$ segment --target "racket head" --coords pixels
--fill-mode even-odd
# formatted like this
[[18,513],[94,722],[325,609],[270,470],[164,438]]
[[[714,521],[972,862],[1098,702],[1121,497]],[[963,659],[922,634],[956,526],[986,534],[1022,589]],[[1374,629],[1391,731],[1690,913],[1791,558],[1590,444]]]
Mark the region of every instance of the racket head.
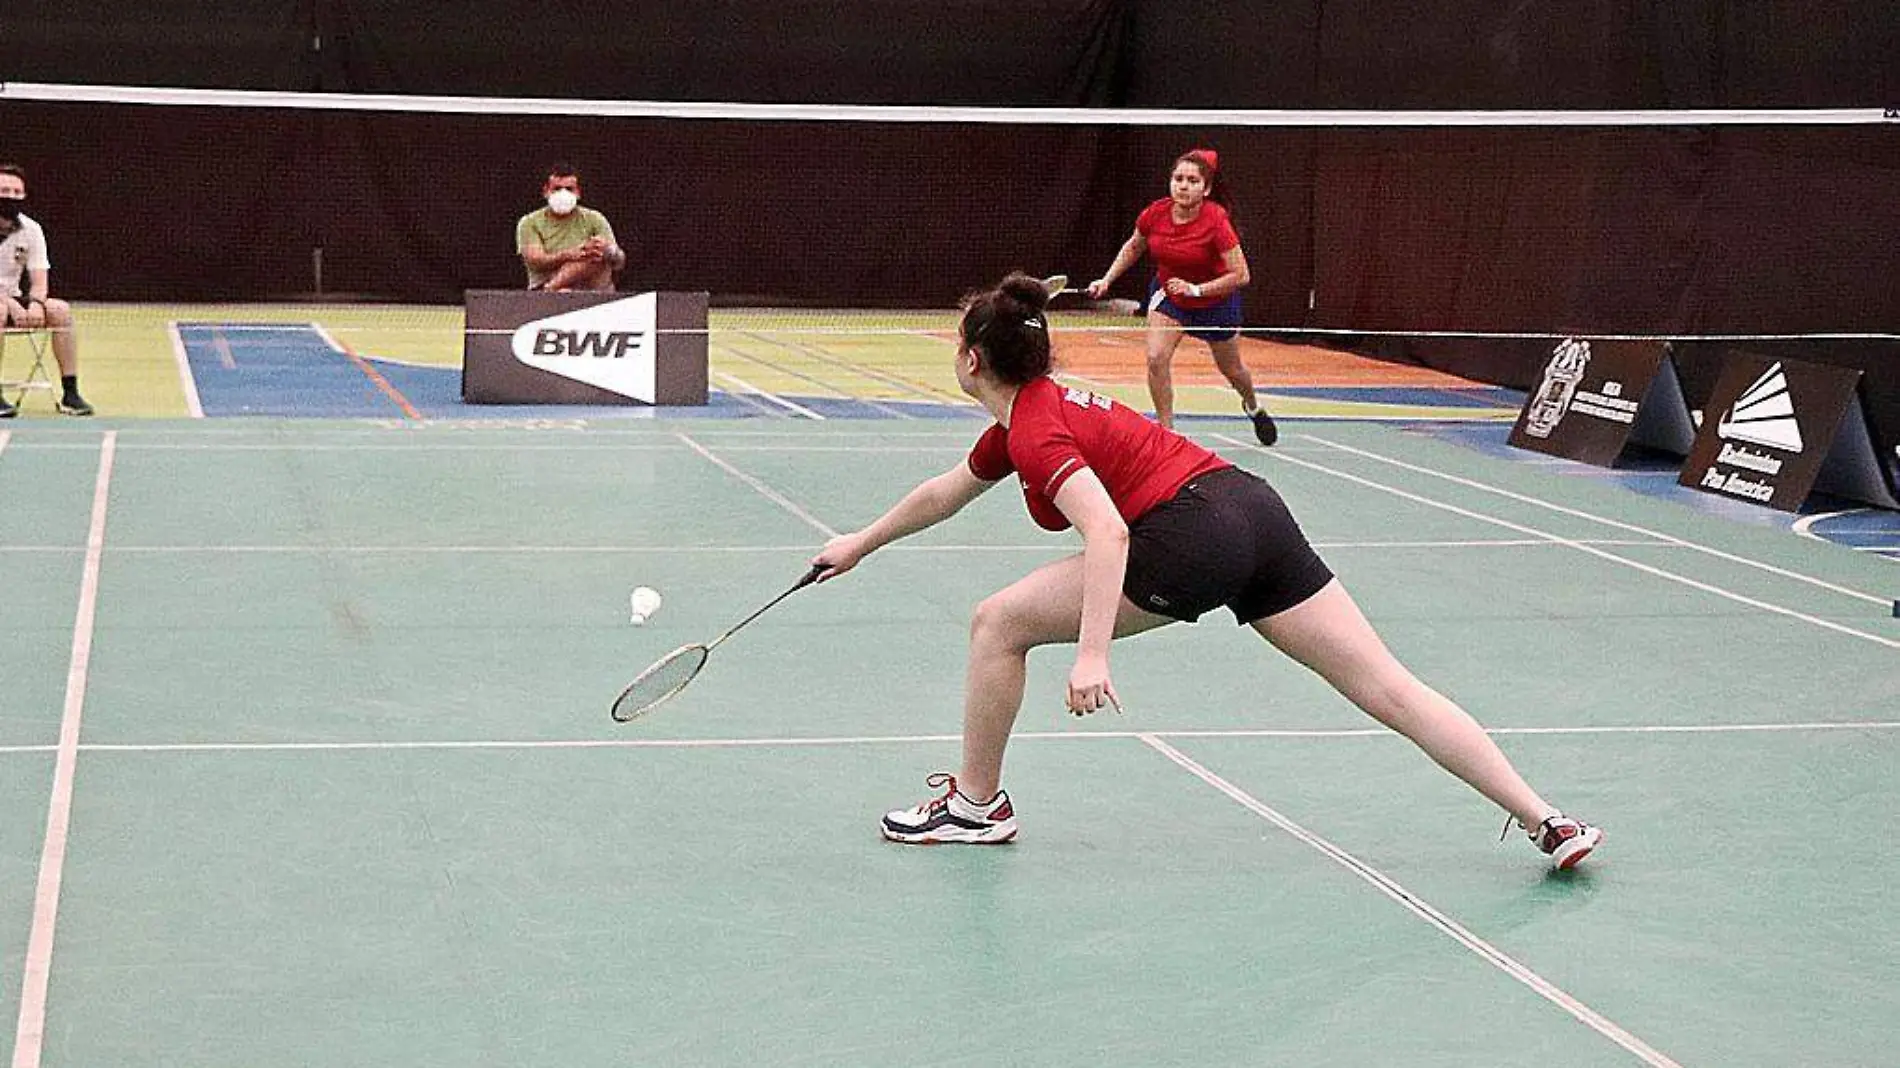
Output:
[[1055,274],[1041,279],[1041,284],[1050,298],[1062,293],[1068,291],[1070,279],[1067,274]]
[[676,649],[641,672],[623,689],[610,708],[610,715],[617,722],[628,722],[645,715],[681,692],[703,668],[710,651],[705,644],[694,643]]

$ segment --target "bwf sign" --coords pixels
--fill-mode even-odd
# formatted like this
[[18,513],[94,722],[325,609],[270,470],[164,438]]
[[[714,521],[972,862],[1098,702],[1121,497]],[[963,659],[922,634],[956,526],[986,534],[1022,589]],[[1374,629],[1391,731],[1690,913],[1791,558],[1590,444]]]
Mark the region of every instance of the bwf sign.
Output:
[[656,293],[645,293],[528,322],[515,330],[511,338],[511,353],[522,364],[650,404],[655,403],[655,365],[654,346]]
[[468,403],[489,404],[705,405],[708,398],[706,317],[708,294],[653,292],[630,295],[505,290],[467,292],[462,397]]

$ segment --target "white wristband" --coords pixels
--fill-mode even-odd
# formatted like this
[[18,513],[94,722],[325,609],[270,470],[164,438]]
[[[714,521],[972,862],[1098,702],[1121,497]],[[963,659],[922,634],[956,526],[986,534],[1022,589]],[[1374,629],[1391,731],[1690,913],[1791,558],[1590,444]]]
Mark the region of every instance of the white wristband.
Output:
[[1203,295],[1201,286],[1197,283],[1190,283],[1188,288],[1191,296],[1198,298]]

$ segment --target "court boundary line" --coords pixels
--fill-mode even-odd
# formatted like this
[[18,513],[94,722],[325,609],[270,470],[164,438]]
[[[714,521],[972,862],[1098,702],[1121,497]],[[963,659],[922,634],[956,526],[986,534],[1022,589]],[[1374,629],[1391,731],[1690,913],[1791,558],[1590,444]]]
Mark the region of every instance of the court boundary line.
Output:
[[[634,554],[638,553],[725,554],[794,552],[809,550],[809,544],[755,545],[394,545],[333,543],[317,544],[144,545],[122,544],[112,546],[109,552],[131,554],[250,554],[330,552],[343,551],[362,554],[508,554]],[[1541,538],[1428,541],[1313,541],[1313,548],[1339,551],[1374,550],[1416,550],[1563,547],[1560,543]],[[890,544],[879,552],[1079,552],[1080,546],[1070,540],[1044,543],[954,544]],[[0,545],[0,553],[84,553],[84,546],[31,545]],[[1624,547],[1677,548],[1669,543],[1624,539],[1578,539],[1579,544]]]
[[724,370],[710,372],[748,391],[805,418],[814,421],[825,421],[827,417],[812,410],[759,387]]
[[204,419],[205,415],[194,375],[190,368],[188,353],[181,334],[178,320],[167,321],[166,327],[186,404],[188,415],[194,419]]
[[1472,479],[1413,464],[1364,449],[1308,434],[1300,434],[1299,437],[1345,452],[1547,509],[1630,532],[1673,542],[1718,558],[1805,583],[1869,603],[1886,606],[1892,602],[1890,598],[1872,595],[1815,577],[1698,543],[1688,539],[1566,506]]
[[[754,363],[779,374],[788,376],[834,394],[837,396],[822,398],[828,400],[840,400],[864,405],[873,410],[884,413],[890,418],[913,422],[919,417],[884,403],[879,399],[860,395],[813,376],[736,347],[729,341],[720,345],[720,350],[728,355]],[[758,341],[752,332],[743,330],[738,332],[744,340]],[[786,348],[774,342],[767,342],[779,348]]]
[[[709,369],[709,404],[716,383],[718,392],[732,399],[743,406],[749,411],[757,412],[769,418],[784,418],[783,414],[751,394],[757,388],[730,376],[722,376],[721,372]],[[735,389],[733,382],[748,388],[745,392]]]
[[[871,364],[848,360],[813,346],[796,342],[783,341],[748,330],[741,330],[742,334],[756,340],[763,340],[779,348],[790,349],[801,355],[914,394],[923,403],[973,408],[980,407],[974,400],[927,383],[909,379],[883,370]],[[919,334],[930,334],[928,330]]]
[[[835,386],[803,373],[779,366],[771,361],[733,347],[729,341],[722,341],[716,345],[708,345],[713,351],[757,365],[765,370],[794,378],[823,392],[818,396],[806,395],[806,399],[863,403],[870,407],[887,412],[890,418],[900,418],[897,413],[864,398],[857,397]],[[915,419],[906,414],[902,419]]]
[[1653,1068],[1682,1068],[1674,1060],[1483,939],[1375,867],[1297,823],[1155,736],[1142,734],[1139,740],[1190,774],[1304,844],[1310,846],[1484,960]]
[[343,356],[368,378],[372,384],[390,400],[394,402],[404,415],[413,420],[425,421],[426,417],[392,384],[351,347],[333,336],[319,323],[311,322],[304,324],[290,324],[308,329],[334,352]]
[[[1753,598],[1719,586],[1621,556],[1602,549],[1495,516],[1491,516],[1310,461],[1288,456],[1279,458],[1285,463],[1308,468],[1373,488],[1432,507],[1528,534],[1544,537],[1555,543],[1661,578],[1752,607],[1792,618],[1825,629],[1891,648],[1900,650],[1900,641],[1862,631],[1790,608]],[[1218,439],[1263,455],[1272,456],[1271,450],[1216,433]],[[1684,547],[1695,547],[1693,543],[1683,541]]]
[[743,482],[760,494],[831,538],[839,537],[839,532],[822,522],[802,507],[756,478],[716,455],[693,439],[683,431],[673,431],[676,437],[709,461]]
[[71,816],[73,787],[92,646],[117,431],[106,431],[101,441],[88,534],[87,552],[81,580],[54,771],[24,964],[12,1068],[38,1068],[41,1061],[51,961]]
[[[857,735],[682,738],[464,739],[425,740],[85,743],[78,747],[82,752],[121,753],[371,752],[529,750],[755,749],[934,744],[961,741],[960,733],[899,735]],[[1792,723],[1650,724],[1482,728],[1492,736],[1734,735],[1900,730],[1900,720],[1867,720],[1859,721],[1809,721]],[[1377,738],[1404,741],[1403,735],[1382,726],[1340,728],[1195,728],[1151,730],[1052,730],[1012,732],[1011,741],[1052,742],[1127,740],[1150,736],[1163,739],[1300,740]],[[48,753],[56,748],[43,745],[0,746],[0,754]]]

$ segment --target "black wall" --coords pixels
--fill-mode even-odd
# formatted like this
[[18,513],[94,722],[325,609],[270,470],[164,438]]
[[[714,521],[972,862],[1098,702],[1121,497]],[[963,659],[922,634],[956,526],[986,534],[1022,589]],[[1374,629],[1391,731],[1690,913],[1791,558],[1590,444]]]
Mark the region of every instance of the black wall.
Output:
[[[0,156],[31,168],[35,215],[49,226],[59,289],[81,299],[253,299],[308,295],[320,247],[327,292],[402,300],[455,301],[463,289],[518,285],[511,224],[535,203],[542,165],[560,156],[581,166],[588,202],[607,212],[635,257],[626,284],[710,290],[720,297],[826,304],[940,305],[1010,266],[1088,276],[1104,267],[1179,151],[1204,143],[1220,149],[1256,281],[1247,294],[1249,323],[1399,330],[1561,330],[1585,333],[1893,332],[1900,329],[1900,122],[1836,126],[1395,129],[780,123],[74,105],[0,98]],[[0,10],[0,77],[23,81],[347,92],[755,102],[1228,108],[1535,109],[1882,107],[1900,102],[1900,6],[1889,0],[1575,0],[1571,2],[1324,0],[1239,4],[1189,0],[819,0],[585,5],[549,0],[432,5],[384,0],[306,0],[282,5],[69,0]],[[1536,364],[1519,346],[1416,341],[1387,345],[1387,353],[1521,387]],[[1853,358],[1900,381],[1891,345]]]

